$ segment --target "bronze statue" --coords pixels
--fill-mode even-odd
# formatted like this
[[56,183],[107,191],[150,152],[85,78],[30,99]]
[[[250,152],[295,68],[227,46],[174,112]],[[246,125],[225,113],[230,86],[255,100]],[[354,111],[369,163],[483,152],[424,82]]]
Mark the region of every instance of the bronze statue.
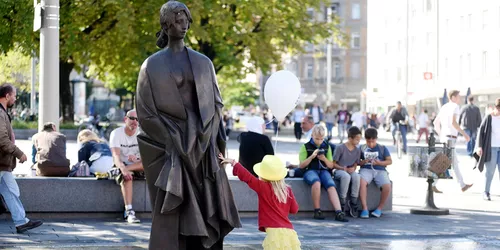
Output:
[[217,157],[220,152],[224,154],[226,145],[221,112],[223,105],[212,62],[205,56],[184,46],[184,37],[192,22],[191,14],[185,4],[175,1],[169,1],[161,7],[160,14],[161,31],[157,33],[158,38],[157,45],[164,49],[147,58],[141,68],[138,79],[137,94],[137,112],[141,129],[138,136],[138,141],[152,204],[153,218],[149,245],[149,249],[222,249],[224,237],[234,228],[241,227],[239,217],[227,176]]

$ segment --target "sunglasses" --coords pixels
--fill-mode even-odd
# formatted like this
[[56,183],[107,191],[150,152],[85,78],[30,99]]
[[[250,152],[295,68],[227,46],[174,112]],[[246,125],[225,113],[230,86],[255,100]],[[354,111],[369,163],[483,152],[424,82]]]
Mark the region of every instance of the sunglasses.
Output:
[[127,116],[130,120],[134,121],[138,121],[138,118],[137,117]]

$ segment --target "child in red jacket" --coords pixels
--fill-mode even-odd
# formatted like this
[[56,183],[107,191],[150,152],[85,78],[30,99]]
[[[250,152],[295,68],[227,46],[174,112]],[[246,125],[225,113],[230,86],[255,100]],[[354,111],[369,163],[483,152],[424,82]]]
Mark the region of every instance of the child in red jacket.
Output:
[[230,163],[233,167],[233,175],[238,176],[240,180],[246,182],[250,188],[256,192],[258,196],[258,218],[259,230],[267,233],[267,235],[262,245],[264,249],[282,250],[300,250],[301,244],[295,231],[288,217],[289,214],[296,214],[298,211],[298,206],[291,188],[283,181],[288,171],[280,159],[273,155],[266,155],[263,159],[261,163],[256,164],[253,168],[254,172],[261,178],[257,179],[239,163],[232,159],[223,158],[222,153],[219,157],[223,163]]

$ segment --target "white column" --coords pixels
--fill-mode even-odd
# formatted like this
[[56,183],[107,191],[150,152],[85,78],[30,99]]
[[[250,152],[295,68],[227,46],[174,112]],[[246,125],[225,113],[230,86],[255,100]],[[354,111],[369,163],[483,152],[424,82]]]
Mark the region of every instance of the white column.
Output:
[[[332,37],[330,36],[327,40],[327,63],[326,88],[326,92],[327,98],[326,102],[327,106],[331,106],[331,85],[332,71],[331,73],[332,67],[332,50],[331,45],[332,41]],[[327,6],[327,23],[331,23],[332,12],[332,8],[331,6]]]
[[43,24],[40,36],[40,75],[39,98],[39,117],[38,124],[39,130],[41,130],[45,122],[52,122],[56,124],[57,130],[59,127],[60,108],[59,95],[59,0],[42,0],[41,3],[44,9]]
[[30,103],[30,114],[34,114],[35,113],[36,103],[36,65],[37,61],[34,53],[32,53],[31,66],[31,84]]

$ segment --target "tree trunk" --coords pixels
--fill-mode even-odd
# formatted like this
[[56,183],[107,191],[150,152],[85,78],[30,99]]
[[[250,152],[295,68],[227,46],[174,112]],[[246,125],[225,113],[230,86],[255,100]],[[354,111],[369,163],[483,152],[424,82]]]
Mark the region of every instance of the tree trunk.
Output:
[[59,82],[60,80],[60,108],[63,118],[63,122],[70,122],[74,121],[73,95],[73,93],[69,77],[70,77],[70,74],[74,67],[74,64],[60,59],[59,65],[60,67],[59,72],[60,70]]

